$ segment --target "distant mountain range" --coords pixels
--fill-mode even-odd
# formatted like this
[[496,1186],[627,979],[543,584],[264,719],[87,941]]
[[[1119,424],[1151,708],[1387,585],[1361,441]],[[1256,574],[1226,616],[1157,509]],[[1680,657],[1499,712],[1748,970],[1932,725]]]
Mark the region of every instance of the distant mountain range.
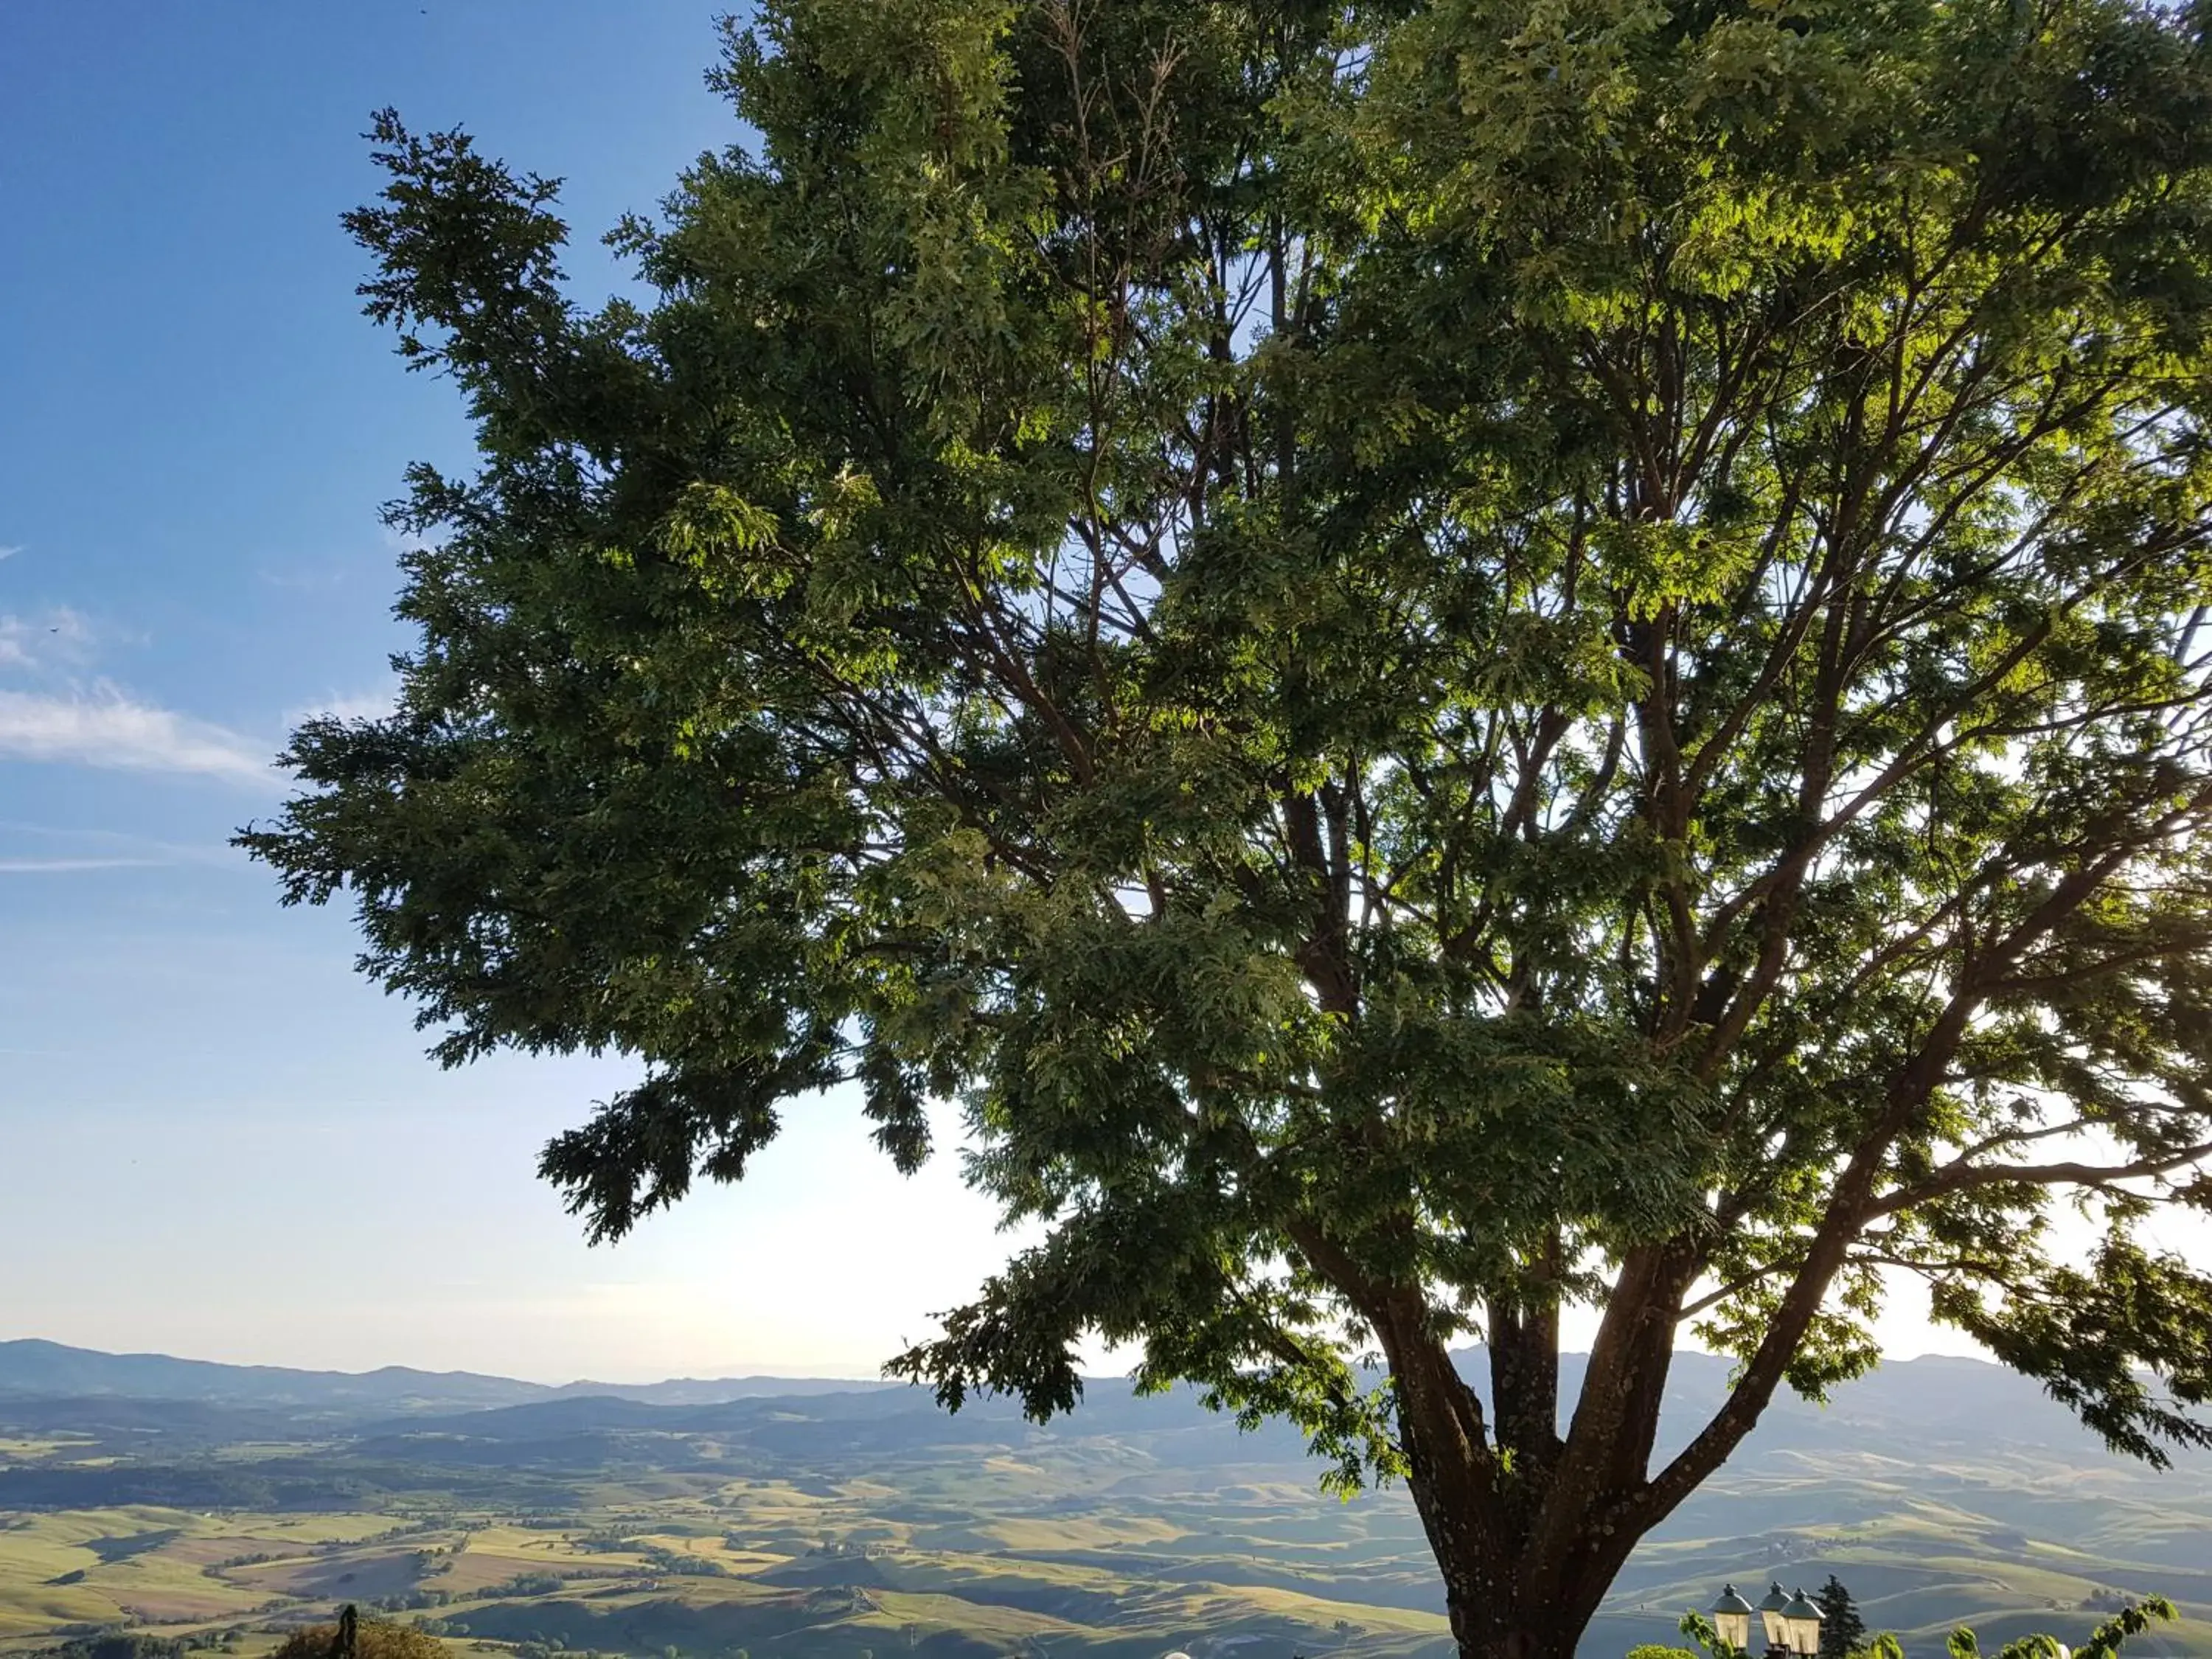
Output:
[[[1318,1470],[1295,1429],[1276,1421],[1246,1434],[1186,1389],[1139,1398],[1127,1382],[1093,1378],[1075,1413],[1038,1425],[1002,1398],[945,1413],[927,1389],[844,1379],[747,1377],[617,1387],[389,1368],[362,1374],[239,1365],[0,1341],[0,1507],[22,1528],[135,1506],[280,1524],[317,1513],[517,1517],[514,1537],[643,1535],[723,1538],[782,1561],[754,1575],[767,1593],[805,1589],[811,1645],[769,1648],[789,1659],[854,1659],[836,1633],[865,1597],[955,1596],[969,1636],[1014,1609],[1104,1632],[1062,1659],[1130,1659],[1129,1632],[1167,1621],[1147,1650],[1201,1652],[1193,1632],[1276,1643],[1255,1659],[1317,1650],[1280,1624],[1284,1595],[1338,1603],[1362,1634],[1340,1651],[1384,1659],[1438,1659],[1441,1642],[1389,1620],[1442,1612],[1441,1585],[1402,1487],[1344,1505],[1315,1491]],[[2077,1639],[2113,1601],[2156,1589],[2182,1606],[2185,1623],[2143,1644],[2143,1655],[2212,1656],[2212,1458],[2185,1454],[2163,1474],[2117,1458],[2035,1383],[1988,1362],[1931,1358],[1886,1364],[1817,1406],[1784,1394],[1730,1462],[1636,1552],[1582,1650],[1594,1657],[1672,1638],[1674,1618],[1728,1580],[1816,1584],[1834,1571],[1861,1596],[1869,1626],[1913,1633],[1910,1652],[1937,1652],[1951,1624],[1974,1623],[1991,1646],[2041,1628]],[[576,1589],[600,1556],[522,1582],[546,1557],[519,1553],[449,1583],[474,1634],[514,1640],[556,1632],[573,1648],[724,1652],[767,1637],[737,1617],[721,1577],[678,1577],[635,1595],[657,1625],[612,1643],[611,1588]],[[12,1594],[40,1629],[58,1590],[82,1592],[94,1620],[98,1571],[64,1585],[29,1533],[0,1546],[0,1637]],[[1674,1364],[1662,1418],[1660,1456],[1686,1442],[1727,1396],[1731,1361],[1686,1352]],[[1035,1659],[1028,1637],[959,1650],[972,1659]],[[1588,1360],[1562,1356],[1562,1407],[1571,1410]],[[386,1571],[368,1545],[360,1562],[331,1560],[329,1572]],[[1482,1353],[1455,1356],[1478,1391],[1488,1380]],[[118,1579],[104,1595],[126,1611],[138,1581]],[[117,1545],[176,1535],[153,1530],[100,1541]],[[471,1533],[472,1556],[497,1540]]]
[[30,1339],[0,1341],[0,1397],[99,1398],[172,1401],[357,1415],[464,1412],[582,1396],[617,1398],[665,1406],[701,1406],[768,1395],[803,1395],[884,1386],[860,1380],[754,1376],[714,1379],[675,1379],[641,1386],[583,1381],[556,1386],[463,1371],[432,1372],[396,1365],[362,1373],[222,1364],[149,1353],[113,1354]]
[[[36,1340],[0,1341],[0,1395],[18,1421],[52,1418],[49,1411],[26,1413],[27,1402],[80,1402],[63,1417],[76,1416],[84,1402],[179,1401],[217,1410],[337,1419],[360,1426],[390,1419],[390,1432],[401,1432],[409,1420],[487,1415],[474,1424],[441,1423],[439,1428],[499,1438],[526,1425],[540,1432],[605,1431],[634,1428],[656,1415],[663,1429],[707,1427],[701,1409],[783,1398],[896,1393],[898,1400],[842,1402],[832,1417],[917,1423],[939,1414],[927,1395],[896,1385],[853,1379],[751,1376],[625,1385],[583,1381],[556,1386],[468,1372],[434,1372],[395,1366],[360,1373],[221,1364],[155,1354],[112,1354]],[[1868,1376],[1836,1390],[1830,1406],[1813,1406],[1784,1393],[1768,1411],[1753,1443],[1771,1449],[1996,1447],[2102,1463],[2102,1447],[2035,1384],[1992,1363],[1931,1357],[1887,1364]],[[1662,1441],[1686,1439],[1724,1397],[1731,1361],[1692,1352],[1678,1356],[1668,1389]],[[1119,1383],[1094,1382],[1075,1429],[1092,1433],[1201,1412],[1194,1406],[1132,1400]],[[1562,1411],[1571,1410],[1585,1358],[1562,1356]],[[971,1408],[954,1438],[965,1438],[965,1425],[1019,1413],[1003,1402]],[[1461,1368],[1480,1391],[1487,1380],[1479,1349],[1460,1353]],[[636,1413],[649,1406],[672,1414]]]

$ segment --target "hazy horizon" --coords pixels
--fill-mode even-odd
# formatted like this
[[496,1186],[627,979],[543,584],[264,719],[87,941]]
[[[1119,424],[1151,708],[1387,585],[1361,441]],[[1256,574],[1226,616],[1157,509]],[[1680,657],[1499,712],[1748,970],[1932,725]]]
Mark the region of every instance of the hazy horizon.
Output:
[[[297,1364],[280,1360],[237,1360],[216,1358],[203,1353],[149,1349],[89,1348],[32,1334],[0,1333],[0,1351],[15,1343],[45,1343],[76,1352],[89,1352],[116,1359],[159,1359],[318,1375],[370,1376],[395,1370],[432,1377],[470,1376],[520,1382],[556,1389],[597,1384],[628,1389],[670,1384],[757,1381],[847,1382],[896,1386],[915,1386],[872,1372],[765,1369],[716,1369],[692,1373],[621,1376],[610,1375],[548,1376],[459,1367],[430,1367],[400,1359],[361,1367],[328,1367]],[[2003,1369],[1985,1353],[1929,1352],[1911,1355],[1885,1354],[1882,1364],[1911,1364],[1924,1360],[1945,1360]],[[1085,1368],[1085,1380],[1093,1383],[1128,1380],[1124,1370]],[[1711,1360],[1722,1358],[1698,1347],[1686,1347],[1678,1353]],[[1455,1353],[1481,1347],[1479,1338],[1452,1346]],[[1565,1346],[1563,1358],[1586,1358],[1587,1347]]]

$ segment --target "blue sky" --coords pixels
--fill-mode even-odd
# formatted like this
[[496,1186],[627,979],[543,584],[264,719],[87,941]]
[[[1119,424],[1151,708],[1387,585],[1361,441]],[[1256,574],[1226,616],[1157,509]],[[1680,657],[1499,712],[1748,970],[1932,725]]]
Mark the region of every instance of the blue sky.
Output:
[[[397,548],[376,517],[410,459],[465,465],[468,438],[448,388],[402,371],[352,294],[365,264],[337,222],[377,188],[361,130],[388,102],[418,128],[462,124],[518,167],[564,177],[580,288],[616,281],[595,240],[623,210],[651,209],[689,159],[738,135],[700,76],[716,48],[710,7],[677,0],[358,0],[347,6],[240,0],[10,0],[0,8],[0,1335],[296,1365],[451,1365],[560,1380],[767,1370],[864,1376],[1001,1260],[1006,1243],[947,1158],[905,1182],[871,1150],[849,1102],[804,1105],[743,1189],[707,1192],[614,1250],[591,1250],[532,1170],[539,1145],[626,1079],[613,1063],[499,1060],[445,1074],[427,1063],[406,1011],[354,975],[344,915],[279,911],[270,879],[224,842],[282,793],[268,763],[290,720],[314,708],[374,708],[386,695]],[[1883,1328],[1893,1352],[1963,1349],[1905,1302]]]
[[388,102],[419,127],[464,124],[519,166],[566,177],[581,283],[611,281],[595,237],[624,210],[651,208],[690,158],[736,137],[734,120],[700,79],[716,47],[710,6],[673,0],[358,0],[346,7],[223,0],[11,0],[0,12],[0,1334],[301,1365],[454,1365],[560,1379],[763,1370],[864,1374],[997,1261],[1005,1244],[948,1163],[909,1183],[887,1169],[839,1102],[803,1108],[745,1190],[708,1194],[616,1250],[589,1250],[532,1169],[538,1146],[624,1080],[612,1064],[500,1061],[446,1075],[426,1062],[406,1010],[354,975],[344,916],[279,910],[270,878],[223,844],[282,791],[266,763],[300,712],[384,697],[397,550],[376,517],[410,459],[465,463],[467,435],[448,388],[404,373],[352,293],[364,264],[337,221],[377,187],[361,130]]

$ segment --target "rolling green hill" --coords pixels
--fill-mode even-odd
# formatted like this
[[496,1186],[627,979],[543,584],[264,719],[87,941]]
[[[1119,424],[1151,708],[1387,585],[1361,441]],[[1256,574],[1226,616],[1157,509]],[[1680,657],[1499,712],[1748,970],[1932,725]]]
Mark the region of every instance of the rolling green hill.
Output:
[[[1278,1426],[1245,1436],[1184,1395],[1142,1401],[1102,1382],[1075,1416],[1042,1429],[990,1401],[950,1417],[916,1391],[876,1388],[670,1405],[568,1391],[474,1411],[386,1407],[333,1389],[289,1403],[264,1395],[0,1397],[0,1653],[119,1624],[254,1650],[283,1628],[352,1599],[430,1622],[456,1644],[543,1651],[887,1659],[895,1652],[1149,1659],[1174,1646],[1206,1659],[1447,1653],[1440,1593],[1411,1504],[1393,1491],[1342,1504],[1320,1495],[1295,1434]],[[1914,1655],[1937,1655],[1950,1625],[1972,1621],[1987,1641],[2041,1628],[2077,1638],[2117,1595],[2165,1592],[2189,1615],[2142,1650],[2212,1656],[2212,1486],[2202,1459],[2164,1475],[2118,1462],[2033,1387],[1988,1364],[1928,1359],[1887,1366],[1821,1407],[1779,1405],[1740,1457],[1634,1557],[1584,1650],[1595,1656],[1669,1638],[1681,1609],[1707,1601],[1722,1580],[1815,1584],[1832,1571],[1855,1589],[1870,1627],[1899,1630]],[[1723,1362],[1686,1355],[1671,1395],[1668,1433],[1684,1436],[1726,1383]]]
[[711,1403],[748,1396],[849,1391],[871,1385],[851,1380],[755,1376],[714,1379],[677,1379],[641,1386],[580,1381],[558,1387],[469,1372],[429,1372],[397,1365],[359,1374],[228,1364],[154,1354],[112,1354],[33,1339],[0,1340],[0,1398],[106,1398],[204,1402],[213,1406],[276,1408],[349,1414],[467,1410],[579,1395],[621,1397],[671,1405]]

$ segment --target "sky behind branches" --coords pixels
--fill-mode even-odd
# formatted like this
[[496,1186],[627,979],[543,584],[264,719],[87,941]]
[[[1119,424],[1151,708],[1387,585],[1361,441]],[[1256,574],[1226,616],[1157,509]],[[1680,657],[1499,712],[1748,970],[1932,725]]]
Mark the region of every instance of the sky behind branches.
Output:
[[[447,1074],[428,1062],[407,1010],[352,973],[355,943],[343,913],[280,912],[270,878],[224,844],[283,793],[270,762],[291,720],[319,708],[373,714],[387,702],[398,545],[377,519],[410,459],[465,465],[468,437],[450,387],[404,372],[352,294],[366,264],[337,222],[378,187],[361,131],[388,103],[417,130],[461,124],[519,168],[564,177],[579,294],[593,300],[621,279],[594,240],[624,210],[649,210],[692,156],[738,137],[734,119],[701,82],[715,47],[711,8],[680,0],[380,0],[299,7],[266,0],[11,0],[0,9],[0,1335],[304,1366],[466,1368],[558,1381],[749,1372],[866,1375],[1001,1261],[1008,1244],[947,1156],[909,1182],[872,1150],[850,1101],[805,1103],[743,1189],[705,1191],[617,1249],[592,1250],[532,1169],[542,1141],[629,1080],[618,1062],[498,1060]],[[1893,1352],[1971,1350],[1925,1323],[1908,1296],[1883,1330]]]

